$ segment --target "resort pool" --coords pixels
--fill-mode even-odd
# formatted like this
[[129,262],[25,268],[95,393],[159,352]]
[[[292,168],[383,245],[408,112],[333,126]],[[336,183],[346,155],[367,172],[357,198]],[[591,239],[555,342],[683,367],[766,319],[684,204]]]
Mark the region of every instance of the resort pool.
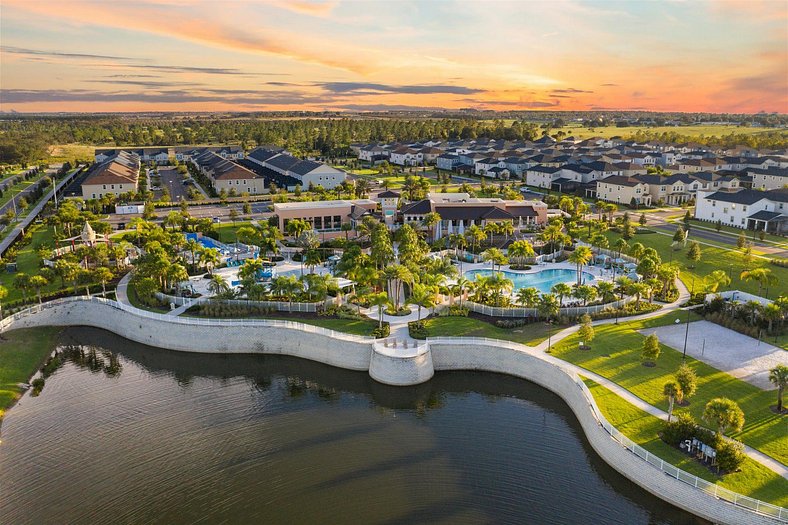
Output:
[[[547,269],[532,273],[525,274],[506,271],[501,271],[505,277],[511,280],[514,284],[514,291],[518,290],[522,288],[534,287],[541,293],[549,293],[552,286],[558,283],[565,282],[572,284],[576,283],[577,275],[575,270],[567,269]],[[475,280],[477,276],[488,276],[492,274],[492,270],[486,269],[478,269],[476,270],[470,270],[464,273],[465,278],[471,281]],[[595,279],[593,275],[587,272],[582,272],[582,279],[584,284],[591,284]]]

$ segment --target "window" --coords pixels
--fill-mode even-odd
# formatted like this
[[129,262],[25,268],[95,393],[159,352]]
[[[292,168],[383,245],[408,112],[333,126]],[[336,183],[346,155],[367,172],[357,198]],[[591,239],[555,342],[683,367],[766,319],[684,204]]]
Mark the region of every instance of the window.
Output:
[[712,212],[711,215],[712,218],[714,218],[714,212]]
[[743,206],[742,211],[745,212],[747,211],[747,206],[745,206],[747,205]]
[[728,208],[726,207],[724,208],[723,209],[723,213],[726,214],[728,213]]
[[322,219],[321,217],[315,217],[314,221],[314,225],[315,229],[319,230],[322,229],[323,226]]
[[103,189],[106,190],[107,188],[107,186],[105,185],[103,185]]

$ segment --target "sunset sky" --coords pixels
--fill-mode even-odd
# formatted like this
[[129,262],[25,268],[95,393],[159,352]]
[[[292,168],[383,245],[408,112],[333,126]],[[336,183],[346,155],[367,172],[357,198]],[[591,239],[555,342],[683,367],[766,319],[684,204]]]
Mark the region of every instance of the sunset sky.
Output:
[[325,2],[291,1],[89,1],[3,0],[0,15],[0,110],[5,111],[74,111],[363,110],[438,107],[450,108],[574,110],[639,109],[663,111],[760,112],[788,113],[788,2],[781,0],[626,2],[544,1],[534,2],[448,1]]

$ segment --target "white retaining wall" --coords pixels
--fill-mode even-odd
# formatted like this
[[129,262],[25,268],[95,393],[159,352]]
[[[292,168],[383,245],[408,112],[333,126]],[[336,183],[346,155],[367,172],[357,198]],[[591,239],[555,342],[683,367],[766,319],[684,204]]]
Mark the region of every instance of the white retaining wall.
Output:
[[258,320],[211,320],[162,315],[123,306],[113,301],[96,298],[73,298],[48,303],[11,316],[3,320],[2,330],[43,326],[90,326],[105,329],[136,342],[172,350],[206,353],[258,353],[290,355],[352,370],[368,370],[373,339],[336,332],[309,325],[284,321]]
[[577,375],[557,363],[548,362],[544,358],[521,351],[504,341],[498,342],[472,341],[461,338],[437,338],[429,340],[435,370],[480,370],[507,374],[531,381],[557,394],[567,403],[578,419],[589,442],[602,459],[623,475],[654,495],[678,507],[712,522],[736,525],[770,523],[780,523],[777,519],[754,513],[742,507],[726,503],[713,495],[697,489],[645,463],[644,459],[622,446],[603,427],[603,422],[607,423],[599,411],[591,394]]

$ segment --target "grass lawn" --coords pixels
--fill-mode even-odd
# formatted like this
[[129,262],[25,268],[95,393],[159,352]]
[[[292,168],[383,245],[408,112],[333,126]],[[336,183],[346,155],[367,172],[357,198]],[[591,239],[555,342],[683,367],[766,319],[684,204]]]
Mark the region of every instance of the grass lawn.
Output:
[[[356,320],[352,319],[330,318],[305,318],[281,317],[281,319],[303,323],[341,332],[346,333],[365,336],[371,336],[372,332],[377,326],[378,322],[371,319],[360,319]],[[266,319],[280,319],[275,315],[265,316]]]
[[[756,232],[749,230],[745,230],[728,226],[722,225],[719,233],[729,233],[735,241],[743,231],[748,239],[761,242]],[[787,238],[771,234],[766,234],[764,238],[765,241],[771,241],[782,247],[788,246],[788,240]],[[690,219],[690,227],[700,227],[716,231],[716,223]],[[681,223],[683,228],[683,216],[679,216],[675,221]]]
[[[596,336],[592,343],[590,352],[578,350],[578,336],[574,334],[554,346],[552,355],[594,372],[620,385],[650,404],[667,412],[668,404],[662,393],[663,386],[671,377],[682,361],[682,353],[661,344],[662,352],[655,367],[644,367],[640,355],[645,337],[635,330],[672,323],[679,314],[675,313],[648,320],[623,322],[618,325],[610,324],[595,327]],[[688,356],[687,362],[695,371],[698,377],[697,392],[691,399],[688,407],[676,407],[675,412],[688,411],[699,423],[706,403],[715,397],[727,397],[737,402],[745,414],[745,426],[741,432],[732,436],[788,465],[788,418],[774,414],[768,406],[776,404],[776,391],[764,391]],[[682,322],[686,316],[681,313]]]
[[235,223],[227,222],[229,223],[214,224],[214,230],[218,233],[220,241],[227,244],[236,242],[235,234],[239,228],[251,226],[251,221],[236,221]]
[[[54,249],[53,230],[49,227],[42,225],[36,225],[31,228],[33,228],[32,239],[31,243],[20,249],[16,260],[18,272],[23,272],[29,275],[36,275],[41,267],[41,261],[36,253],[36,249],[40,246],[45,246]],[[8,289],[8,295],[4,301],[11,301],[22,299],[23,296],[20,290],[13,286],[14,278],[16,274],[6,272],[4,267],[0,269],[0,284],[4,286]],[[42,289],[42,293],[53,292],[61,288],[59,278]],[[32,292],[27,295],[32,296],[36,292]]]
[[653,454],[685,471],[738,493],[780,506],[788,506],[788,481],[764,466],[751,459],[746,459],[739,472],[727,474],[721,478],[700,463],[664,442],[658,436],[658,432],[663,428],[664,422],[629,403],[606,388],[588,379],[584,380],[605,418],[625,435]]
[[39,327],[41,328],[12,330],[3,334],[3,338],[0,342],[0,420],[3,417],[5,410],[9,408],[21,394],[21,390],[16,385],[20,383],[27,383],[32,376],[54,349],[56,338],[61,329],[53,327]]
[[[694,264],[694,268],[690,269],[688,265],[692,263],[686,256],[689,246],[677,251],[672,250],[672,236],[664,235],[657,233],[637,233],[628,243],[640,242],[646,247],[651,247],[657,250],[663,262],[673,261],[678,263],[681,270],[680,277],[690,289],[694,278],[695,291],[700,291],[705,277],[715,270],[722,270],[729,272],[732,281],[729,289],[758,294],[758,286],[757,282],[744,282],[739,277],[744,268],[742,261],[741,252],[734,249],[729,250],[709,246],[701,245],[701,260]],[[778,281],[776,285],[769,287],[768,294],[770,298],[788,294],[788,268],[783,268],[770,264],[762,258],[754,257],[750,268],[764,267],[769,268]],[[611,247],[620,238],[620,234],[610,231],[605,232]],[[760,294],[765,295],[765,288]]]
[[488,322],[471,317],[451,316],[440,316],[431,318],[425,321],[428,337],[452,336],[459,337],[485,337],[512,341],[529,346],[535,346],[548,338],[548,327],[552,328],[552,333],[557,333],[562,327],[549,326],[543,322],[539,321],[517,328],[500,328]]

